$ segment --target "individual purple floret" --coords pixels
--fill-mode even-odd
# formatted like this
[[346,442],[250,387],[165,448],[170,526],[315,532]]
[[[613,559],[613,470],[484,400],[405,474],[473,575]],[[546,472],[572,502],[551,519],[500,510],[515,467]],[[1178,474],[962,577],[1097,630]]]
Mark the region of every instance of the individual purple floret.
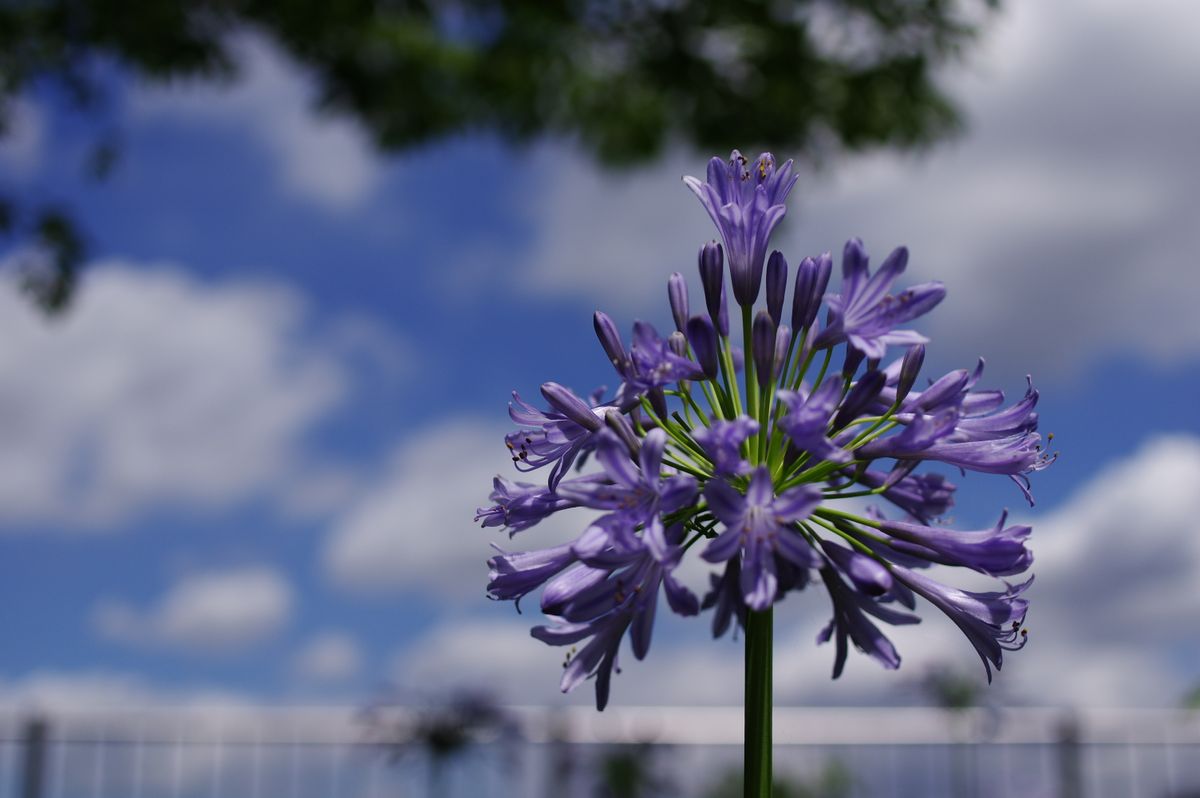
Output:
[[704,379],[704,373],[695,362],[672,351],[667,340],[661,338],[652,325],[641,321],[635,322],[633,343],[630,355],[633,367],[627,377],[627,384],[640,393],[683,380]]
[[619,645],[628,631],[634,657],[642,660],[649,651],[660,586],[673,612],[682,615],[695,615],[699,610],[699,603],[694,594],[675,579],[671,572],[679,558],[679,542],[683,531],[675,527],[668,536],[673,554],[664,561],[655,556],[646,548],[613,552],[610,569],[590,568],[586,578],[575,580],[573,592],[559,591],[552,610],[556,623],[536,627],[531,631],[534,637],[551,645],[569,645],[589,640],[578,652],[568,658],[560,683],[560,689],[567,693],[588,677],[596,677],[596,705],[602,711],[608,702],[612,671],[617,668]]
[[[507,434],[505,441],[515,465],[520,471],[531,471],[548,465],[552,466],[548,482],[551,492],[557,486],[578,456],[594,447],[596,433],[600,428],[601,418],[595,415],[596,425],[583,425],[556,410],[542,411],[524,402],[514,390],[509,412],[510,419],[523,428]],[[581,405],[583,400],[574,397]]]
[[835,638],[835,659],[832,675],[835,679],[841,676],[848,652],[847,639],[854,643],[855,647],[875,659],[887,669],[897,669],[900,665],[900,658],[892,643],[866,615],[872,615],[891,625],[919,624],[919,617],[885,607],[870,597],[848,587],[831,567],[820,569],[820,574],[829,594],[833,607],[833,617],[827,626],[818,634],[817,643],[824,643]]
[[899,566],[893,566],[893,573],[902,583],[943,612],[963,631],[983,661],[989,683],[992,678],[991,666],[1001,670],[1003,650],[1018,650],[1026,644],[1027,634],[1023,626],[1029,602],[1021,596],[1033,581],[1032,577],[1020,585],[1006,585],[1006,591],[980,593],[949,587],[918,573]]
[[877,529],[891,537],[887,544],[897,551],[921,557],[935,563],[969,568],[993,576],[1003,576],[1024,573],[1031,565],[1034,557],[1025,544],[1032,530],[1028,525],[1003,526],[1008,515],[1004,512],[994,528],[989,530],[965,531],[890,520],[879,523]]
[[715,157],[710,161],[705,183],[693,177],[685,177],[684,181],[700,200],[721,233],[728,258],[734,296],[740,306],[751,306],[757,300],[761,284],[764,261],[771,232],[786,213],[785,201],[798,179],[789,160],[777,169],[773,155],[764,152],[752,164],[735,149],[727,162]]
[[688,475],[678,475],[662,479],[661,472],[666,435],[660,428],[648,432],[642,443],[637,464],[630,460],[628,450],[616,435],[606,429],[599,437],[595,456],[609,479],[604,481],[560,483],[558,491],[566,499],[583,506],[623,515],[630,523],[645,525],[645,542],[656,557],[664,558],[668,555],[661,515],[676,511],[693,502],[698,491],[695,479]]
[[775,560],[777,555],[804,569],[817,565],[818,558],[811,546],[791,525],[805,518],[821,501],[821,493],[807,486],[796,487],[775,495],[769,471],[760,467],[753,472],[744,495],[723,480],[717,478],[707,484],[705,496],[713,513],[726,529],[705,548],[701,555],[708,562],[723,562],[736,555],[741,555],[741,588],[747,606],[754,610],[764,610],[774,602],[778,589]]
[[938,281],[913,287],[894,296],[887,293],[907,265],[908,251],[902,247],[892,252],[873,276],[868,273],[868,259],[860,240],[854,239],[846,244],[843,257],[843,281],[841,293],[825,297],[830,313],[830,320],[815,342],[816,347],[829,346],[845,341],[868,358],[883,358],[887,345],[925,343],[928,339],[911,330],[896,330],[896,326],[909,322],[933,309],[945,296],[944,286]]
[[797,450],[808,453],[811,459],[838,462],[848,462],[851,458],[850,454],[833,443],[827,436],[828,427],[842,397],[843,386],[840,379],[830,376],[818,388],[806,396],[797,391],[780,391],[777,395],[779,401],[790,411],[776,423],[786,433]]
[[712,464],[715,476],[734,476],[749,473],[751,466],[742,456],[742,447],[747,438],[756,434],[760,428],[758,422],[744,415],[729,421],[720,420],[713,422],[712,426],[694,431],[694,438],[703,448]]
[[[769,153],[750,163],[735,151],[730,162],[712,159],[706,181],[685,178],[712,218],[723,242],[704,243],[697,257],[705,307],[695,307],[679,272],[668,278],[669,336],[663,337],[648,321],[637,321],[624,339],[611,317],[597,310],[593,329],[621,384],[607,402],[602,391],[584,399],[556,381],[541,384],[545,411],[514,397],[509,414],[519,428],[505,437],[518,471],[550,467],[545,485],[495,478],[489,505],[476,511],[476,522],[514,534],[562,513],[590,512],[573,539],[538,551],[498,552],[489,559],[488,596],[516,602],[540,590],[539,608],[548,618],[532,635],[550,645],[571,646],[559,685],[565,692],[594,677],[598,708],[605,707],[625,640],[638,660],[647,654],[661,594],[669,611],[685,617],[709,610],[713,636],[746,633],[748,671],[761,698],[774,607],[787,595],[812,587],[829,595],[833,611],[817,642],[834,642],[833,677],[841,676],[852,645],[889,670],[900,666],[900,654],[886,635],[886,626],[918,623],[918,598],[934,605],[958,626],[982,658],[989,680],[1004,652],[1025,644],[1026,582],[990,593],[946,586],[925,574],[958,570],[1000,579],[1030,572],[1032,528],[1002,515],[992,528],[962,531],[948,525],[957,489],[938,468],[1010,476],[1032,502],[1029,477],[1055,460],[1043,447],[1032,380],[1023,396],[1008,405],[1001,391],[978,389],[984,363],[924,379],[927,337],[908,326],[939,303],[946,293],[940,282],[893,289],[907,267],[908,251],[898,247],[872,275],[861,241],[851,239],[844,247],[841,286],[829,287],[833,263],[829,253],[798,261],[788,319],[788,260],[768,241],[796,179],[790,161],[778,168]],[[685,555],[710,565],[702,603],[679,576]],[[743,313],[731,332],[726,294],[731,290]],[[904,346],[885,362],[888,346]]]
[[570,543],[557,547],[529,552],[501,552],[487,561],[490,569],[487,591],[490,598],[497,600],[513,600],[517,602],[527,594],[539,588],[549,579],[573,564],[577,558]]
[[[494,503],[491,507],[477,509],[475,519],[483,527],[504,526],[512,534],[529,528],[558,511],[578,506],[577,503],[554,493],[547,486],[520,482],[513,482],[498,476],[493,481],[494,488],[488,499]],[[579,478],[579,482],[594,482],[598,477],[591,475]]]
[[880,495],[917,520],[925,524],[946,514],[953,505],[956,487],[940,473],[904,474],[892,481],[891,474],[868,469],[857,474],[858,481],[869,488],[885,488]]

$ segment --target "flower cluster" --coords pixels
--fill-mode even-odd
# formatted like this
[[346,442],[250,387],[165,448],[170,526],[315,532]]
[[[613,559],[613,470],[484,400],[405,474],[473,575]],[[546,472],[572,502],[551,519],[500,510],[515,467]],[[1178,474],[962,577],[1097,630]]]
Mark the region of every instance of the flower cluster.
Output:
[[[705,181],[684,178],[718,227],[722,240],[703,245],[698,259],[705,308],[693,315],[684,278],[676,272],[667,283],[675,330],[665,337],[647,322],[635,323],[629,349],[608,315],[595,313],[595,332],[621,383],[614,395],[583,398],[556,382],[542,385],[543,410],[515,396],[509,414],[518,428],[505,439],[518,471],[549,470],[544,483],[495,481],[491,507],[480,509],[475,520],[515,533],[565,509],[588,508],[601,514],[573,541],[544,550],[497,553],[490,561],[489,596],[516,601],[541,588],[540,609],[551,619],[531,632],[549,645],[572,646],[560,684],[565,692],[594,676],[597,706],[604,709],[623,637],[639,660],[648,653],[660,592],[671,610],[686,617],[710,609],[715,637],[818,579],[832,602],[832,617],[817,641],[835,641],[834,678],[842,672],[850,643],[888,668],[899,667],[899,654],[877,624],[912,624],[918,596],[946,614],[968,637],[988,671],[1002,666],[1002,652],[1023,646],[1027,580],[992,592],[972,592],[944,585],[922,572],[933,563],[961,567],[999,578],[1024,574],[1032,564],[1028,525],[1006,525],[1006,514],[990,530],[958,531],[937,523],[953,505],[955,486],[939,472],[916,472],[926,462],[1011,477],[1029,498],[1028,476],[1053,461],[1042,449],[1032,383],[1022,399],[1006,407],[1000,391],[976,390],[983,369],[953,371],[916,390],[928,339],[904,326],[934,308],[946,294],[942,283],[925,283],[891,293],[908,262],[907,249],[895,249],[872,274],[862,242],[853,240],[844,245],[840,291],[827,293],[834,261],[829,253],[802,259],[794,271],[790,317],[784,318],[790,267],[781,252],[767,253],[770,234],[785,212],[784,201],[796,182],[790,161],[779,167],[768,153],[751,162],[735,151],[729,161],[711,160]],[[698,598],[674,573],[689,550],[715,567],[707,594]],[[725,263],[743,327],[740,345],[730,332]],[[891,505],[856,511],[870,497]],[[590,461],[597,467],[583,476],[569,476]],[[765,280],[765,309],[754,310]]]

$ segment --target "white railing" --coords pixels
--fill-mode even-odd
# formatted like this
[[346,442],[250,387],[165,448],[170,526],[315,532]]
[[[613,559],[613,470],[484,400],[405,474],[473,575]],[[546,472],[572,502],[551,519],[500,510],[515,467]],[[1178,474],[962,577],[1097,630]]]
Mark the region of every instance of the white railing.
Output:
[[[107,710],[0,708],[0,798],[191,798],[195,796],[253,798],[436,796],[440,797],[593,796],[596,764],[620,746],[638,746],[674,796],[704,796],[719,773],[738,766],[742,711],[736,707],[611,707],[602,714],[586,707],[507,709],[511,725],[478,736],[460,754],[442,759],[431,756],[428,741],[410,734],[417,711],[389,709],[384,722],[369,726],[357,708],[299,707],[194,706]],[[847,794],[859,796],[1138,796],[1200,796],[1200,713],[1166,710],[973,709],[952,713],[930,708],[779,708],[775,715],[776,768],[782,777],[811,781],[834,762],[851,775]]]

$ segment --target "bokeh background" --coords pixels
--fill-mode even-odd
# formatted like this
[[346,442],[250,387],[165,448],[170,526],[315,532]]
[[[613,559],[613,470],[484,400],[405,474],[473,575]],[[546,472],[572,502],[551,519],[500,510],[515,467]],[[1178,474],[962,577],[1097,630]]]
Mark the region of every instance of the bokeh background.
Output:
[[[200,5],[194,15],[152,2],[140,16],[101,4],[6,3],[0,13],[4,85],[0,177],[4,230],[0,313],[0,703],[14,709],[229,704],[364,706],[386,695],[430,696],[483,686],[505,705],[590,704],[590,686],[564,698],[556,689],[562,654],[528,638],[533,616],[484,598],[488,542],[508,543],[471,523],[494,474],[509,472],[503,441],[508,395],[553,378],[583,392],[614,380],[591,331],[592,310],[669,326],[665,282],[671,270],[693,277],[696,249],[715,233],[680,178],[734,147],[798,158],[804,173],[776,243],[794,262],[860,235],[877,259],[901,243],[913,252],[907,280],[944,279],[950,295],[922,327],[932,337],[930,374],[988,359],[984,383],[1019,395],[1032,372],[1060,461],[1034,478],[1035,509],[1005,480],[963,478],[954,517],[963,525],[990,524],[1003,506],[1035,525],[1030,641],[989,688],[971,646],[939,615],[893,635],[905,663],[894,673],[853,655],[843,678],[829,681],[832,653],[813,642],[830,609],[819,591],[792,597],[777,612],[776,701],[801,707],[913,705],[938,700],[928,675],[949,672],[973,685],[972,699],[997,706],[1182,708],[1200,688],[1200,223],[1200,7],[1182,0],[959,3],[637,4],[692,32],[579,47],[577,19],[506,3],[271,8],[257,3]],[[741,646],[709,639],[707,621],[660,619],[653,652],[615,678],[613,705],[737,705],[741,695]],[[534,547],[571,532],[559,522],[523,534]],[[496,53],[486,49],[517,22],[529,22]]]

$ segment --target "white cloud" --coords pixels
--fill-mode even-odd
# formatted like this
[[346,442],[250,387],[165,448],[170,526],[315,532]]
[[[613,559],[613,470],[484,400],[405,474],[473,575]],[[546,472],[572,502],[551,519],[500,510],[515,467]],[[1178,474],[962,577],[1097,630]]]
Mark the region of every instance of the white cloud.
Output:
[[331,352],[306,343],[307,308],[297,295],[278,286],[242,284],[209,285],[167,266],[140,270],[118,261],[90,265],[75,305],[63,318],[48,320],[13,290],[0,291],[0,436],[0,522],[11,528],[33,523],[96,528],[112,527],[143,511],[168,503],[201,508],[219,507],[304,479],[303,435],[331,410],[348,388],[348,377]]
[[1035,524],[1036,582],[1030,593],[1033,607],[1029,617],[1032,639],[1026,650],[1013,657],[1010,676],[1023,693],[1060,696],[1061,700],[1104,705],[1177,703],[1185,691],[1200,679],[1194,663],[1200,660],[1200,643],[1193,633],[1200,625],[1200,510],[1200,438],[1179,434],[1154,438],[1123,459],[1105,467],[1062,506]]
[[107,709],[128,711],[161,705],[220,708],[230,708],[247,705],[246,697],[221,688],[165,688],[153,685],[137,675],[103,670],[71,671],[38,670],[19,678],[0,677],[0,706],[30,714],[34,711],[52,713],[63,712],[68,713]]
[[359,646],[351,636],[337,632],[324,632],[310,639],[297,653],[293,661],[293,669],[296,675],[305,681],[318,682],[340,682],[355,676],[362,666],[362,656]]
[[[508,550],[548,545],[551,540],[568,540],[586,525],[584,510],[563,514],[521,535],[510,545],[505,534],[495,529],[482,530],[473,521],[475,508],[486,506],[494,475],[517,477],[503,443],[504,429],[463,417],[420,429],[400,445],[380,478],[337,519],[322,559],[326,572],[336,583],[351,590],[430,590],[444,598],[467,599],[482,598],[486,582],[486,561],[493,553],[488,541],[497,541]],[[545,478],[545,471],[529,476],[529,482]]]
[[234,38],[229,46],[240,71],[235,82],[226,86],[184,81],[167,87],[144,85],[130,97],[134,115],[144,119],[169,118],[220,124],[250,134],[275,160],[284,186],[298,196],[335,211],[351,210],[370,197],[381,171],[367,135],[359,125],[346,116],[323,114],[313,107],[314,89],[311,78],[274,43],[262,35],[245,33]]
[[19,178],[28,178],[37,172],[42,165],[46,132],[45,115],[41,108],[32,101],[22,97],[10,102],[4,122],[6,127],[0,132],[0,168]]
[[266,640],[280,631],[291,619],[294,602],[293,589],[281,573],[264,567],[243,567],[230,570],[189,575],[178,582],[154,605],[140,610],[121,601],[105,600],[97,607],[93,619],[97,633],[109,639],[126,643],[160,645],[190,650],[227,651],[243,649]]
[[[1060,373],[1091,364],[1107,353],[1147,357],[1163,363],[1200,357],[1200,326],[1191,323],[1191,311],[1200,301],[1200,281],[1188,258],[1200,249],[1200,230],[1191,222],[1200,206],[1200,192],[1188,169],[1200,131],[1200,109],[1178,100],[1188,92],[1185,76],[1200,70],[1200,52],[1191,44],[1200,28],[1196,8],[1168,0],[1138,5],[1076,2],[1006,6],[966,68],[946,78],[968,115],[966,137],[917,156],[882,153],[847,159],[827,173],[803,177],[778,242],[793,257],[839,247],[850,236],[862,236],[878,262],[895,244],[908,243],[913,255],[910,280],[945,279],[951,295],[929,319],[940,350],[964,359],[986,353],[1000,369]],[[581,295],[623,312],[667,317],[663,285],[670,270],[693,273],[696,247],[714,234],[700,206],[678,180],[680,173],[703,174],[704,156],[677,157],[640,172],[611,176],[564,152],[547,152],[532,173],[556,175],[528,196],[535,233],[530,254],[520,259],[525,289]]]

